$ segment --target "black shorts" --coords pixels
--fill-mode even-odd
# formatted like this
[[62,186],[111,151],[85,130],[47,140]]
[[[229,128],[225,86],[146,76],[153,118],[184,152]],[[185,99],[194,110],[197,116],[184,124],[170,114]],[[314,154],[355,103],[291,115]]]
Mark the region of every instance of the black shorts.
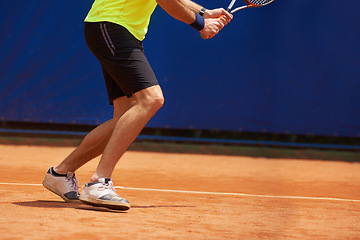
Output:
[[86,42],[89,48],[99,61],[102,66],[103,75],[105,80],[107,90],[110,104],[113,104],[113,102],[116,98],[124,96],[130,97],[135,93],[139,91],[158,84],[156,77],[144,54],[142,42],[138,40],[125,28],[117,24],[106,22],[85,22],[84,32]]

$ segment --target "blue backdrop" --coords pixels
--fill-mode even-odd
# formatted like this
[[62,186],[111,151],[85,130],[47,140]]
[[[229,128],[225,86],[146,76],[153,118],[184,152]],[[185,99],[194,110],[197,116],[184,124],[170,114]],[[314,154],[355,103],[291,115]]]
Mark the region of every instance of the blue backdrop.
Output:
[[[171,17],[158,6],[150,23],[149,33],[144,41],[145,52],[156,74],[165,96],[165,105],[146,126],[155,128],[221,130],[252,132],[303,134],[356,137],[360,136],[360,16],[358,12],[360,1],[318,0],[315,6],[311,0],[293,1],[278,1],[266,7],[257,9],[249,9],[236,13],[232,22],[213,39],[204,41],[195,30]],[[112,117],[112,109],[108,104],[100,66],[87,48],[83,35],[83,19],[93,3],[89,0],[54,1],[36,0],[31,1],[19,0],[15,1],[0,1],[0,120],[48,123],[98,124]],[[228,1],[200,0],[200,4],[210,8],[227,6]]]

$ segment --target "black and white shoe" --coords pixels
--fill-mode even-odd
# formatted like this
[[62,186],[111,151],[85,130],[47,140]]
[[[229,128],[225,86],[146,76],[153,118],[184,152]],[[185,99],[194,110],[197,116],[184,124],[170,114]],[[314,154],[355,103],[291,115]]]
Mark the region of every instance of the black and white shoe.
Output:
[[83,202],[90,205],[111,208],[109,209],[124,210],[130,210],[130,204],[127,200],[122,198],[117,194],[115,189],[114,189],[112,180],[109,178],[99,178],[98,182],[92,183],[87,183],[84,188],[84,189],[79,198]]
[[65,175],[57,174],[54,170],[52,166],[48,171],[42,183],[44,187],[61,197],[65,202],[80,203],[79,198],[79,188],[78,184],[77,179],[74,172],[69,172]]

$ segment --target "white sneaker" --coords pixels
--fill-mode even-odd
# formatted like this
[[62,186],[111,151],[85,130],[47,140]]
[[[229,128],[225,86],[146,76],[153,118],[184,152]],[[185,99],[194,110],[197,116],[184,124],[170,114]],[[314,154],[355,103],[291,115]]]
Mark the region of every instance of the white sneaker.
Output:
[[66,176],[62,175],[60,176],[54,172],[53,167],[50,167],[42,183],[44,187],[51,191],[59,196],[66,202],[80,203],[79,198],[79,193],[77,179],[74,172],[68,172]]
[[84,188],[84,189],[79,198],[83,202],[90,205],[105,207],[112,209],[121,210],[126,210],[130,209],[130,204],[127,200],[122,198],[117,194],[115,189],[114,189],[112,180],[109,178],[99,178],[98,182],[92,183],[87,183]]

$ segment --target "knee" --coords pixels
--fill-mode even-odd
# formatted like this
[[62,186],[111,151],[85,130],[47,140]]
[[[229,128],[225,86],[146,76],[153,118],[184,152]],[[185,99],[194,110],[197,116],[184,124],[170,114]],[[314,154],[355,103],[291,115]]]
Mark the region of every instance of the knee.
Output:
[[158,98],[155,99],[155,103],[154,103],[159,110],[164,104],[164,97],[162,94],[156,97]]
[[160,87],[158,85],[156,86],[150,87],[141,91],[137,93],[136,93],[135,97],[137,101],[137,105],[138,104],[147,112],[151,114],[154,114],[163,106],[164,102],[164,98]]
[[164,103],[164,98],[162,94],[157,94],[149,96],[145,99],[144,98],[146,107],[150,112],[154,112],[154,113],[160,109],[163,105]]

